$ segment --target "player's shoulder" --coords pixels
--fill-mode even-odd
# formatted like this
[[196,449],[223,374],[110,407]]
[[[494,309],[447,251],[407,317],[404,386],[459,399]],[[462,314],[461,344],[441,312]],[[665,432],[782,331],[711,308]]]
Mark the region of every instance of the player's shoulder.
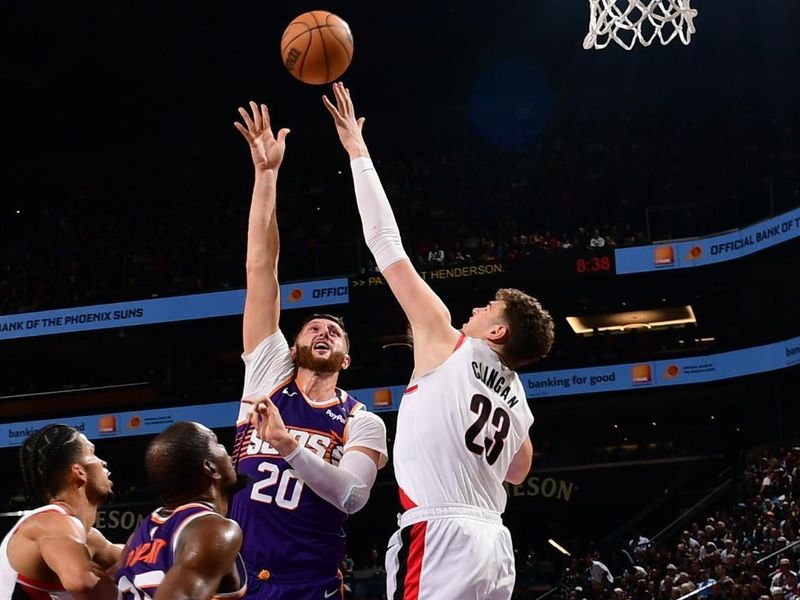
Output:
[[79,519],[55,508],[44,510],[29,515],[18,527],[17,531],[24,536],[33,539],[63,535],[72,536],[86,543],[87,533]]
[[282,330],[280,328],[263,339],[249,352],[243,352],[241,356],[245,363],[247,363],[261,356],[266,355],[279,353],[284,354],[290,351],[288,342]]
[[241,545],[242,531],[240,525],[235,521],[211,509],[203,511],[198,511],[180,532],[183,543],[187,539],[212,547],[216,544],[231,545]]

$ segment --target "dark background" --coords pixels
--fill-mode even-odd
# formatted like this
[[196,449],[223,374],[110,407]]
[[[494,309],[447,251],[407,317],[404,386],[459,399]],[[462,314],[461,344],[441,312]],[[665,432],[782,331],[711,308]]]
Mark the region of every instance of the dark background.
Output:
[[[121,260],[143,248],[158,248],[163,272],[192,274],[197,247],[217,259],[218,277],[202,291],[244,285],[244,226],[252,175],[247,148],[233,127],[237,107],[252,99],[268,103],[275,126],[292,128],[281,178],[282,280],[357,274],[366,261],[346,159],[319,96],[330,88],[301,84],[280,65],[279,36],[294,15],[320,7],[341,15],[352,27],[356,55],[343,79],[350,88],[406,240],[432,239],[455,219],[482,236],[481,224],[509,219],[556,231],[627,223],[651,241],[708,234],[743,226],[799,205],[800,7],[794,0],[701,2],[692,44],[583,51],[589,8],[581,1],[547,0],[482,3],[470,1],[429,3],[183,2],[5,2],[0,9],[0,136],[4,149],[0,219],[3,313],[184,293],[187,288],[131,285]],[[750,447],[797,437],[798,369],[703,386],[536,401],[534,473],[576,486],[569,499],[511,495],[507,517],[518,547],[557,560],[545,539],[556,536],[578,552],[603,539],[611,547],[636,523],[657,532],[736,468]],[[794,287],[798,266],[796,241],[733,263],[682,272],[579,279],[566,270],[571,258],[545,256],[509,267],[504,275],[437,285],[458,324],[499,285],[520,286],[537,294],[557,318],[557,342],[552,354],[535,368],[545,370],[726,351],[800,335]],[[236,400],[241,387],[240,318],[230,318],[3,342],[0,346],[0,417],[8,421],[85,414],[106,409]],[[382,349],[402,337],[406,323],[386,291],[357,289],[343,312],[353,340],[354,367],[341,378],[344,388],[403,384],[411,367],[406,348]],[[568,315],[691,303],[698,316],[697,328],[600,339],[575,337],[563,319]],[[382,474],[370,505],[347,525],[354,558],[386,543],[397,508],[391,468]],[[140,473],[145,438],[99,442],[121,484],[134,489],[119,501],[152,505]],[[327,245],[327,262],[291,233],[299,220],[311,227],[334,223],[339,245]],[[19,487],[13,450],[1,452],[7,506]],[[304,315],[286,311],[281,325],[291,335]],[[83,223],[83,237],[65,236],[62,220]],[[530,197],[505,193],[519,184],[535,190]],[[385,415],[391,436],[395,416]],[[229,442],[233,429],[219,432]]]

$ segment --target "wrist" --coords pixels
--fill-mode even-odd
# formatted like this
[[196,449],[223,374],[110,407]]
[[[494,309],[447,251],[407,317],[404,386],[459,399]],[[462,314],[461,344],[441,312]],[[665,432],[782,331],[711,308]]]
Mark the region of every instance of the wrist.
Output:
[[278,452],[284,458],[296,450],[299,446],[299,442],[292,436],[287,433],[289,432],[285,432],[277,439],[270,443]]
[[360,157],[364,157],[369,158],[370,156],[367,148],[365,143],[362,142],[350,144],[345,148],[349,156],[350,160],[353,160]]
[[256,167],[255,172],[255,177],[256,183],[273,184],[276,182],[278,174],[278,170],[259,167]]

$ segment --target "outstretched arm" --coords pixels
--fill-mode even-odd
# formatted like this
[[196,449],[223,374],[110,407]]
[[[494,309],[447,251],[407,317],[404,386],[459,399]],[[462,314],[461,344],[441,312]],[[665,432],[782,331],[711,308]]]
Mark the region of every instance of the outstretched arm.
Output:
[[280,292],[277,274],[279,249],[279,239],[276,216],[276,187],[279,169],[285,150],[285,139],[289,129],[281,129],[276,140],[272,133],[269,114],[266,105],[250,101],[252,116],[243,108],[238,108],[245,125],[237,122],[233,124],[248,142],[255,171],[255,176],[249,216],[246,265],[247,285],[243,324],[243,344],[245,353],[251,352],[263,340],[277,331],[280,311]]
[[356,197],[366,242],[390,288],[403,309],[411,325],[414,341],[415,375],[419,375],[441,364],[452,351],[459,335],[452,325],[449,311],[442,301],[416,271],[405,253],[393,212],[371,160],[362,133],[364,118],[356,119],[349,91],[340,82],[333,85],[336,103],[335,107],[327,97],[323,97],[323,102],[333,118],[341,142],[350,157],[355,185]]

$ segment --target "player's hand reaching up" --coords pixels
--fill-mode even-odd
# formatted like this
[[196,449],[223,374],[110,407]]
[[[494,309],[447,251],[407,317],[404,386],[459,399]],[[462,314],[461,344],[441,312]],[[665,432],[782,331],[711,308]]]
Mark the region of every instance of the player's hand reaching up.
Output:
[[341,142],[352,160],[360,156],[370,156],[362,135],[362,130],[365,119],[364,117],[356,119],[354,108],[350,94],[349,89],[345,88],[342,82],[333,83],[333,91],[336,102],[335,107],[327,97],[323,95],[323,103],[332,116]]
[[276,175],[282,162],[285,150],[285,140],[290,130],[285,128],[279,130],[277,140],[273,135],[267,106],[262,103],[259,107],[255,102],[249,101],[252,117],[245,108],[239,107],[238,111],[245,125],[234,121],[234,125],[247,141],[249,145],[254,166],[257,172],[273,171]]
[[253,410],[250,417],[250,423],[255,428],[260,439],[267,442],[284,457],[291,453],[298,445],[297,440],[290,434],[285,425],[278,409],[268,396],[254,402]]

